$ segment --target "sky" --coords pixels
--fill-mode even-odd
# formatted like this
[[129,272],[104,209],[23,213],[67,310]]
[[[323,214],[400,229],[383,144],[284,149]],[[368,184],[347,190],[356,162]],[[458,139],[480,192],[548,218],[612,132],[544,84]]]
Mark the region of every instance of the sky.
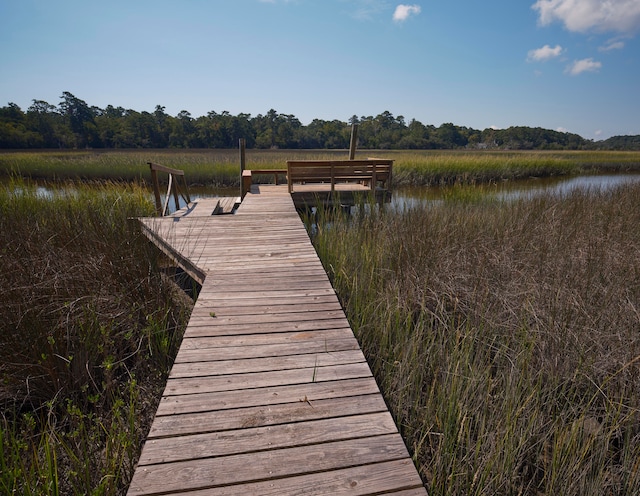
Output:
[[616,135],[640,135],[640,0],[410,0],[406,3],[377,0],[0,0],[0,107],[13,102],[26,111],[35,99],[58,105],[65,90],[91,105],[104,108],[108,105],[150,112],[159,104],[172,116],[186,109],[195,118],[213,111],[262,115],[271,110],[297,117],[305,125],[315,119],[348,121],[352,116],[374,116],[383,112],[437,126],[447,123],[478,129],[529,126],[574,133],[596,141]]

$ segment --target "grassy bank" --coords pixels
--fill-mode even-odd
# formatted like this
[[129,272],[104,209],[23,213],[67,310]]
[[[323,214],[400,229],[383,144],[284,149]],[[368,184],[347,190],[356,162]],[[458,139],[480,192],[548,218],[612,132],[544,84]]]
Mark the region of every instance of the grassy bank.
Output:
[[0,328],[0,494],[119,494],[125,491],[180,339],[189,309],[169,280],[160,275],[158,253],[152,249],[129,218],[154,212],[147,193],[138,187],[119,185],[80,187],[45,198],[27,184],[14,182],[0,189]]
[[[394,151],[360,150],[357,155],[360,159],[369,156],[395,159],[394,182],[395,186],[459,184],[468,184],[526,178],[600,172],[640,171],[640,152],[572,152],[440,151]],[[132,182],[149,181],[150,173],[146,163],[150,161],[185,170],[189,183],[225,187],[239,187],[239,152],[235,150],[214,150],[188,150],[58,151],[0,152],[0,176],[16,175],[37,180],[112,180]],[[347,150],[247,150],[247,168],[284,168],[287,160],[298,159],[346,159]]]
[[[613,191],[589,194],[576,192],[563,199],[547,196],[502,203],[471,195],[395,213],[391,211],[321,220],[314,242],[431,495],[538,494],[588,495],[640,493],[640,249],[639,186],[628,186]],[[321,227],[331,220],[331,228]]]

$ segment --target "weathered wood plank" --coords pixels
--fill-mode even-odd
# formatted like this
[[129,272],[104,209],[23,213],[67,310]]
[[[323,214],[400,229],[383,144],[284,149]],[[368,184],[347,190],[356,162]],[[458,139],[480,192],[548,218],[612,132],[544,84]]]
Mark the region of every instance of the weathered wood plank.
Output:
[[366,362],[358,363],[320,367],[311,367],[298,369],[253,373],[178,378],[169,378],[164,392],[164,396],[207,393],[219,391],[227,391],[268,387],[281,385],[324,382],[367,377],[371,376],[371,372]]
[[365,395],[303,401],[265,406],[261,405],[226,410],[215,413],[209,411],[202,413],[184,413],[180,415],[157,416],[148,435],[148,439],[247,428],[281,424],[320,419],[388,411],[381,394],[370,394]]
[[[231,289],[226,292],[218,292],[219,296],[210,295],[201,299],[199,297],[194,307],[229,306],[251,306],[268,304],[272,302],[279,305],[295,305],[302,306],[315,303],[338,303],[338,300],[332,288],[331,290],[321,288],[317,290],[309,289],[300,289],[300,295],[289,294],[284,290],[279,290],[266,292],[262,291],[258,295],[256,291],[243,293],[247,295],[243,298],[242,293],[238,293]],[[254,286],[253,290],[261,289]]]
[[233,346],[237,347],[244,346],[257,346],[306,342],[313,341],[325,342],[330,340],[345,339],[353,339],[353,334],[350,328],[347,326],[342,328],[322,330],[287,332],[268,334],[256,333],[240,335],[224,336],[193,337],[189,336],[183,339],[181,349],[188,350],[201,350],[215,348],[227,348]]
[[188,413],[208,412],[257,406],[267,406],[308,401],[312,404],[317,400],[333,398],[340,398],[370,394],[379,394],[379,390],[373,377],[362,378],[339,381],[310,383],[299,385],[277,386],[245,390],[243,394],[233,391],[161,397],[156,416],[172,415]]
[[[261,307],[256,307],[253,311],[251,306],[245,307],[238,306],[234,309],[216,305],[195,307],[191,318],[190,326],[204,325],[208,326],[249,325],[256,327],[256,315],[260,316],[259,321],[261,326],[271,323],[285,324],[289,322],[292,326],[291,330],[300,329],[307,325],[311,325],[308,329],[323,328],[312,326],[316,321],[324,325],[324,321],[338,321],[344,323],[348,322],[341,309],[316,309],[316,305],[324,307],[324,303],[315,304],[303,307],[284,309],[275,313],[264,313]],[[274,326],[274,333],[281,327]],[[295,307],[295,305],[286,305],[286,307]],[[257,327],[255,332],[262,332]]]
[[334,291],[327,277],[310,277],[298,278],[291,276],[278,278],[263,279],[253,273],[250,281],[241,280],[232,285],[227,281],[212,281],[212,283],[207,285],[206,292],[200,292],[197,299],[223,299],[229,295],[242,294],[249,293],[256,290],[257,287],[264,287],[268,288],[272,291],[324,289]]
[[399,435],[393,434],[371,438],[357,439],[297,447],[293,448],[171,463],[143,466],[135,472],[128,493],[134,495],[154,494],[216,487],[247,482],[270,480],[291,476],[404,459],[408,457],[406,449]]
[[153,439],[146,443],[139,461],[139,466],[249,453],[295,447],[328,442],[370,437],[397,433],[396,425],[388,411],[351,416],[281,424],[262,427],[247,427],[236,430],[199,434],[192,434],[176,437]]
[[213,375],[238,374],[254,372],[269,372],[283,370],[346,364],[364,362],[364,356],[360,350],[350,350],[330,353],[321,353],[263,358],[253,358],[234,360],[225,360],[198,362],[179,362],[174,364],[170,374],[171,378],[195,377],[205,375]]
[[273,344],[257,346],[237,346],[222,348],[211,348],[199,350],[184,350],[180,349],[176,358],[176,362],[199,361],[226,359],[235,359],[269,357],[293,355],[299,354],[344,351],[359,349],[358,341],[354,338],[326,340],[326,342],[312,341],[293,343]]
[[[261,267],[252,271],[250,276],[263,280],[285,278],[291,277],[295,278],[303,277],[316,276],[326,278],[327,276],[324,268],[316,262],[304,268],[290,269],[285,268],[280,271],[275,272],[267,268]],[[215,285],[223,282],[227,283],[229,282],[236,283],[240,282],[239,279],[247,277],[247,272],[243,269],[232,270],[231,267],[217,271],[212,276],[211,283]]]
[[249,495],[274,496],[288,495],[293,496],[360,496],[375,495],[410,496],[425,496],[426,492],[417,476],[410,460],[397,460],[389,462],[384,462],[373,464],[285,478],[223,487],[219,487],[178,494],[187,494],[191,496],[245,496]]
[[[260,325],[256,325],[256,319],[254,315],[242,315],[226,318],[216,317],[214,325],[209,324],[213,317],[205,316],[198,318],[192,318],[190,325],[185,333],[185,337],[226,336],[252,334],[268,334],[286,332],[323,330],[336,329],[348,327],[348,323],[345,318],[337,317],[325,317],[326,312],[317,312],[323,318],[313,319],[313,311],[303,317],[298,314],[291,314],[285,313],[274,315],[260,314]],[[298,318],[289,322],[285,319],[288,314]]]

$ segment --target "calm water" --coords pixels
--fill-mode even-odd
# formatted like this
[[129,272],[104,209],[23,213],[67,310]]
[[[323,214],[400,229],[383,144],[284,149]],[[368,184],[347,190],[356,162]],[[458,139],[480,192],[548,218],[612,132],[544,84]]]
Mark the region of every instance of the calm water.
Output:
[[[530,179],[519,181],[509,181],[497,184],[473,186],[429,187],[401,188],[394,189],[391,206],[400,209],[425,203],[449,199],[464,198],[466,194],[475,196],[480,192],[500,200],[506,200],[523,198],[548,193],[564,195],[579,189],[594,191],[601,191],[609,189],[625,184],[640,182],[640,173],[628,174],[600,175],[559,178]],[[222,188],[192,187],[190,191],[191,198],[202,197],[209,197],[240,196],[239,188]],[[52,196],[52,188],[48,186],[38,186],[37,191],[38,196],[47,197]],[[170,209],[173,210],[173,198],[170,202]],[[150,189],[149,195],[152,200],[154,195]]]
[[524,198],[542,194],[554,194],[565,195],[577,190],[596,191],[605,191],[621,185],[640,182],[640,173],[628,174],[600,175],[558,178],[530,179],[519,181],[509,181],[497,184],[472,186],[430,187],[403,188],[393,190],[392,207],[400,209],[417,205],[427,202],[439,201],[449,199],[464,198],[465,194],[471,194],[476,195],[480,191],[499,200],[506,200]]

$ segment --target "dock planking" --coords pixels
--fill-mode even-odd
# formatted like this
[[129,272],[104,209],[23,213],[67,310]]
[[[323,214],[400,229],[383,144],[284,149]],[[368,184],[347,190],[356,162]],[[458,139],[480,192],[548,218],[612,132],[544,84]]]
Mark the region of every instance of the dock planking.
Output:
[[175,494],[207,495],[370,494],[426,495],[424,488],[329,281],[285,186],[255,186],[232,216],[212,215],[212,202],[202,202],[164,218],[140,219],[147,235],[178,264],[197,275],[203,284],[127,494],[132,495]]

